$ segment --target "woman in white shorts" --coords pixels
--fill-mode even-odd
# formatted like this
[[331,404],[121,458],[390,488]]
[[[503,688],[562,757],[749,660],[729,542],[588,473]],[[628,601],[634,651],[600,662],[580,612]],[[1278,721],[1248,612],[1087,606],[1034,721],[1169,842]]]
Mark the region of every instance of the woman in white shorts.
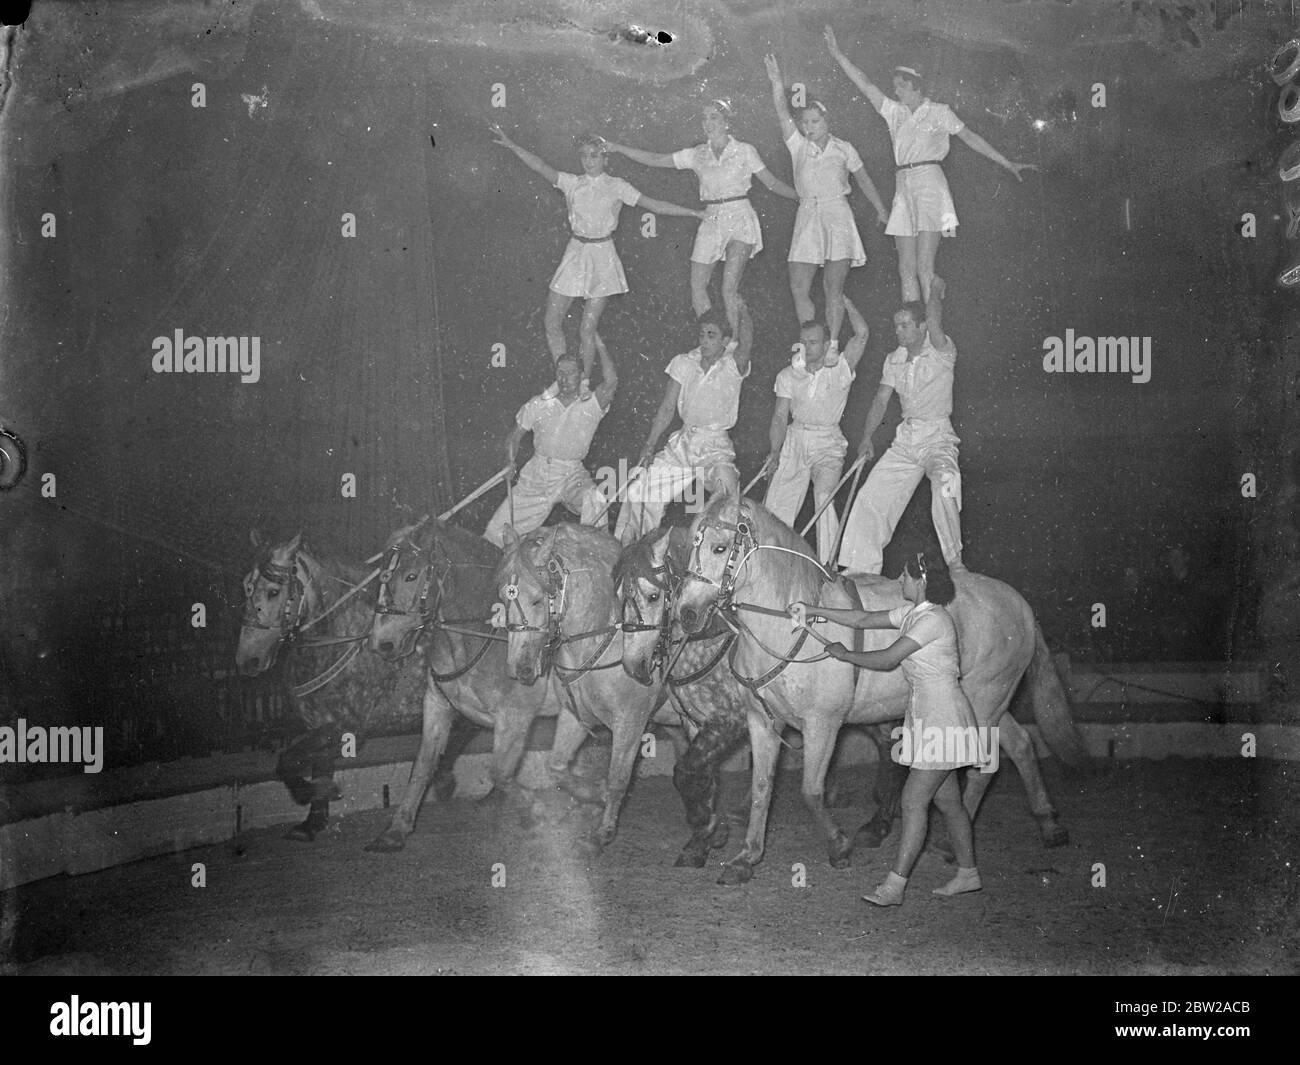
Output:
[[974,150],[1009,170],[1019,181],[1022,170],[1036,170],[1037,166],[1009,161],[978,135],[969,130],[947,105],[933,103],[924,93],[923,79],[914,67],[895,67],[893,85],[897,100],[888,99],[839,49],[833,31],[826,26],[825,36],[830,54],[888,123],[896,162],[896,190],[886,233],[896,238],[903,301],[928,301],[930,282],[935,273],[935,263],[940,236],[955,237],[958,219],[941,163],[948,154],[951,134],[956,136]]
[[723,305],[734,336],[739,330],[739,287],[746,264],[763,246],[759,219],[748,197],[752,177],[782,197],[798,200],[796,191],[769,172],[754,147],[729,135],[734,110],[726,100],[711,100],[703,106],[702,123],[707,142],[671,153],[653,153],[609,142],[608,149],[645,165],[694,171],[699,176],[701,200],[706,204],[705,217],[699,227],[691,257],[691,285],[693,309],[697,317],[712,308],[708,290],[717,262],[725,262],[722,285]]
[[626,181],[608,174],[605,169],[607,148],[603,139],[588,136],[579,143],[579,155],[583,171],[581,175],[559,172],[511,140],[498,126],[491,126],[497,143],[512,150],[524,163],[565,194],[572,234],[559,267],[551,281],[545,319],[546,338],[554,361],[567,352],[563,323],[574,298],[584,299],[585,305],[580,331],[580,348],[584,380],[588,379],[595,359],[595,334],[608,297],[629,291],[624,271],[612,239],[622,206],[639,206],[660,214],[704,219],[704,212],[645,197]]
[[793,165],[795,186],[800,200],[788,260],[790,286],[799,323],[815,320],[816,312],[809,292],[818,267],[822,267],[826,322],[831,338],[837,337],[844,314],[843,289],[849,268],[863,265],[867,258],[847,199],[850,174],[875,208],[881,226],[888,220],[882,200],[853,145],[831,135],[826,108],[816,100],[803,110],[797,129],[790,113],[781,74],[775,56],[767,55],[765,61],[777,114]]

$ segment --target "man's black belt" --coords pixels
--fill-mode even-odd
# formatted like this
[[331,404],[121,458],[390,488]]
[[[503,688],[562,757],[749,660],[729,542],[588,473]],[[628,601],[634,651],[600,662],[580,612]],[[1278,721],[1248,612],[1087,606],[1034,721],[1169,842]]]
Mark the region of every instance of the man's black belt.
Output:
[[598,243],[613,240],[613,233],[597,238],[587,237],[572,233],[573,238],[585,243]]
[[747,193],[719,199],[703,199],[702,202],[707,205],[719,204],[748,199],[748,194]]
[[906,164],[902,164],[896,167],[896,172],[923,166],[932,165],[941,165],[942,160],[925,160]]

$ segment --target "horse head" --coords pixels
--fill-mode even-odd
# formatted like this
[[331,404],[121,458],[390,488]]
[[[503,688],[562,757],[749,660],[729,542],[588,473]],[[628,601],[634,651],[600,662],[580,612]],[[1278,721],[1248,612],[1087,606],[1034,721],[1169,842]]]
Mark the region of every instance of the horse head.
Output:
[[623,668],[633,678],[645,685],[652,683],[654,672],[666,656],[672,625],[672,607],[681,579],[681,570],[671,548],[680,536],[673,528],[662,528],[647,534],[624,551],[614,572],[615,583],[620,599],[623,640]]
[[507,635],[507,673],[524,684],[532,684],[546,672],[555,645],[560,639],[567,587],[568,567],[556,548],[561,526],[537,530],[521,538],[509,524],[504,529],[504,554],[497,572],[498,591],[504,604]]
[[[693,522],[690,530],[691,544],[688,564],[677,599],[675,614],[684,632],[693,635],[703,630],[714,609],[727,609],[744,576],[740,571],[757,544],[762,521],[757,504],[733,494],[721,494],[714,497]],[[774,521],[768,515],[767,523]]]
[[391,662],[403,658],[414,652],[421,633],[435,622],[451,581],[452,562],[438,534],[438,528],[426,520],[399,529],[390,536],[385,547],[387,558],[381,575],[375,617],[370,636],[370,649]]
[[236,656],[236,668],[245,675],[258,675],[272,667],[282,645],[294,637],[303,624],[314,617],[320,606],[320,596],[300,533],[284,543],[268,547],[255,529],[249,536],[259,553],[253,568],[244,579],[245,604]]

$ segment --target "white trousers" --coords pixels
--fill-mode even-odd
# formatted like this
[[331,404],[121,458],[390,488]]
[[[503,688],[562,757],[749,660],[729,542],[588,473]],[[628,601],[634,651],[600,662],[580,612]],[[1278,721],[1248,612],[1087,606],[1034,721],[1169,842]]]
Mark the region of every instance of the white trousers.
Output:
[[684,427],[671,436],[666,447],[659,452],[645,472],[631,481],[619,514],[615,535],[627,546],[648,531],[657,528],[668,504],[683,497],[696,482],[711,494],[726,490],[739,492],[739,474],[735,464],[735,453],[727,431]]
[[961,484],[958,463],[958,440],[947,418],[930,421],[906,420],[899,425],[893,444],[873,467],[848,516],[839,562],[853,572],[880,574],[883,563],[883,551],[922,477],[931,478],[932,518],[945,561],[960,560],[962,547],[959,513],[961,506]]
[[[606,497],[596,486],[581,460],[563,460],[534,455],[521,469],[513,490],[514,530],[522,535],[541,526],[557,503],[562,503],[572,512],[579,515],[583,524],[595,524],[602,510],[606,510]],[[503,546],[504,528],[510,521],[510,502],[508,496],[491,517],[483,536],[498,547]]]
[[[838,426],[805,426],[794,424],[789,427],[782,447],[778,469],[770,481],[763,505],[783,522],[792,527],[806,496],[810,479],[813,486],[815,506],[819,509],[829,499],[839,479],[847,449],[847,442]],[[818,555],[825,562],[837,535],[839,522],[834,505],[828,505],[819,517],[816,526]]]

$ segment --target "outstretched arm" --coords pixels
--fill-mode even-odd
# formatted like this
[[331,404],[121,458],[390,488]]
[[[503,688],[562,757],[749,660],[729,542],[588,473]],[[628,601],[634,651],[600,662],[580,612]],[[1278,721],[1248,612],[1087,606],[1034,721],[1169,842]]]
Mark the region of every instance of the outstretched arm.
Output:
[[737,347],[734,353],[734,357],[737,369],[742,376],[746,374],[750,366],[753,337],[752,321],[746,302],[737,296],[737,301],[739,305],[739,318],[737,342]]
[[854,652],[835,642],[826,647],[827,653],[839,660],[849,662],[862,667],[880,671],[889,671],[898,667],[901,662],[922,646],[911,637],[903,636],[888,648],[876,651]]
[[830,54],[839,64],[844,72],[850,79],[868,98],[873,108],[879,113],[884,97],[884,93],[861,72],[844,54],[839,48],[833,31],[829,25],[824,28],[824,35]]
[[784,84],[776,58],[769,53],[764,60],[766,70],[771,84],[774,104],[784,140],[788,140],[797,130],[791,116],[785,94]]
[[869,200],[876,211],[879,224],[884,225],[888,223],[889,215],[885,208],[883,201],[864,167],[852,173],[853,177],[859,187]]
[[926,302],[927,328],[931,344],[936,348],[942,349],[949,347],[949,342],[943,332],[942,323],[942,300],[946,292],[946,282],[940,277],[936,275],[931,280],[929,297]]
[[681,387],[678,381],[670,379],[667,384],[658,410],[653,420],[643,448],[636,465],[644,467],[649,466],[660,439],[673,420]]
[[795,200],[799,199],[797,192],[790,186],[774,176],[769,169],[765,168],[753,174],[764,186],[778,195],[788,199]]
[[865,351],[866,345],[870,335],[870,330],[864,318],[846,295],[842,300],[853,331],[853,336],[841,354],[851,370],[855,371]]
[[516,424],[512,431],[506,439],[506,450],[509,463],[512,468],[516,466],[516,459],[519,446],[524,436],[528,431]]
[[654,212],[671,216],[690,217],[702,220],[705,216],[705,212],[698,210],[679,206],[668,202],[655,199],[641,195],[634,206],[644,207]]
[[871,611],[829,607],[803,603],[790,606],[802,605],[808,618],[820,617],[828,621],[854,628],[867,629],[894,629],[898,627],[889,620],[890,610]]
[[1019,180],[1023,180],[1020,173],[1025,170],[1038,170],[1037,165],[1020,163],[1010,161],[995,149],[984,138],[965,127],[955,135],[972,149],[1013,173]]
[[611,404],[618,386],[618,377],[615,364],[598,332],[594,338],[595,347],[601,363],[602,375],[601,384],[595,389],[595,395],[602,409],[607,411]]
[[496,137],[495,143],[507,147],[513,152],[531,169],[542,176],[552,185],[556,183],[559,173],[537,156],[523,148],[506,135],[499,125],[493,125],[488,128]]
[[675,168],[673,153],[654,153],[606,141],[607,151],[616,152],[644,165],[662,168]]

